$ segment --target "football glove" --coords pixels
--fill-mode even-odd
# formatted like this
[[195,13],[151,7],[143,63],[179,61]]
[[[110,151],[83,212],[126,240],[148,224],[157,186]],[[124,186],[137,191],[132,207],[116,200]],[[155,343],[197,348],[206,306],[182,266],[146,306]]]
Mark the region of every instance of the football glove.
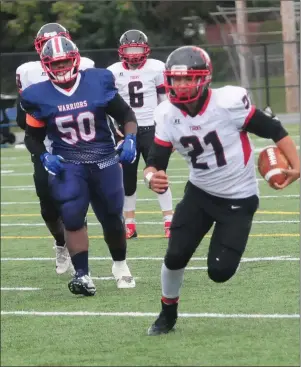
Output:
[[136,159],[136,135],[132,134],[127,134],[129,135],[126,135],[124,140],[119,144],[118,145],[116,149],[120,156],[119,158],[120,162],[125,163],[133,163]]
[[64,170],[64,168],[61,162],[64,162],[64,158],[58,155],[53,155],[47,152],[47,153],[42,154],[40,157],[40,159],[46,171],[53,175],[57,175],[58,174]]

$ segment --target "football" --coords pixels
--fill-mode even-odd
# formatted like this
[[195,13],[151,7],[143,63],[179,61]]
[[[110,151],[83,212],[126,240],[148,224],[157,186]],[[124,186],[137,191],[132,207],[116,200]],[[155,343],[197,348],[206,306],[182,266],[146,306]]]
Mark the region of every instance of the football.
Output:
[[258,169],[260,174],[265,180],[271,184],[277,183],[278,184],[283,184],[286,178],[286,174],[282,173],[281,169],[289,169],[289,164],[286,158],[278,147],[274,146],[268,146],[261,151],[258,158]]

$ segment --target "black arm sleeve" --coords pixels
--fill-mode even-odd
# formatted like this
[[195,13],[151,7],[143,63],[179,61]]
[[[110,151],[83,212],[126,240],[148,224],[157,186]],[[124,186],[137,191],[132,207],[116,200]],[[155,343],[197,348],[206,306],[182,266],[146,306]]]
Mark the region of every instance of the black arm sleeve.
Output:
[[30,153],[36,156],[39,156],[47,151],[44,144],[44,140],[46,136],[46,128],[34,128],[28,125],[26,125],[25,137],[24,142],[27,148]]
[[137,122],[135,114],[131,108],[118,93],[117,93],[113,99],[109,102],[105,110],[107,114],[108,114],[114,118],[118,123],[119,124],[124,125],[128,122]]
[[165,147],[153,142],[148,155],[146,167],[153,167],[159,170],[157,171],[162,170],[166,171],[171,153],[172,153],[172,147]]
[[289,134],[282,125],[280,121],[272,118],[266,115],[260,110],[256,109],[253,115],[244,129],[246,131],[254,134],[260,137],[265,138],[272,139],[276,143],[283,138]]
[[19,127],[24,130],[26,129],[26,113],[21,107],[20,102],[21,98],[20,95],[18,95],[17,100],[17,114],[16,121]]

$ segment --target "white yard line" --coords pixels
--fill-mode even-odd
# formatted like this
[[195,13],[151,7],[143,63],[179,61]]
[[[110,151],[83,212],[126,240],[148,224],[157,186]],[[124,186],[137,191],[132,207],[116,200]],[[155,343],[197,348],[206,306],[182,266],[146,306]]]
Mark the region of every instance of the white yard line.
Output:
[[[299,261],[300,259],[299,257],[295,257],[288,255],[281,255],[283,256],[261,257],[248,257],[242,258],[241,262],[272,261]],[[53,261],[56,259],[53,257],[15,257],[1,257],[1,262],[6,261]],[[130,261],[163,261],[163,257],[128,257],[127,260]],[[89,257],[89,260],[104,261],[112,261],[112,257]],[[194,257],[189,261],[206,261],[208,257]]]
[[24,287],[1,287],[1,291],[34,291],[41,290],[41,288]]
[[[54,312],[26,311],[1,311],[1,316],[7,315],[30,316],[51,316],[49,317],[58,316],[97,316],[120,317],[157,317],[159,313],[147,312],[100,312],[78,311],[71,312],[59,311]],[[185,318],[232,318],[237,319],[241,318],[246,319],[299,319],[301,315],[295,314],[235,314],[213,313],[179,313],[178,317]]]
[[[266,195],[264,196],[260,196],[260,199],[271,199],[278,198],[276,199],[293,198],[300,198],[300,195]],[[12,202],[1,202],[1,205],[5,206],[8,205],[37,205],[40,203],[37,201],[32,201],[16,202],[10,201]],[[156,198],[137,198],[136,200],[139,202],[152,202],[152,201],[156,202],[159,200]],[[174,198],[171,200],[175,201],[179,201],[183,198]]]
[[[2,223],[1,221],[1,227],[41,227],[45,226],[45,223]],[[285,224],[283,223],[290,224],[295,224],[300,223],[300,220],[276,220],[274,221],[253,221],[253,224]],[[163,225],[164,223],[165,222],[146,221],[144,222],[136,222],[137,225]],[[90,226],[99,226],[101,225],[97,222],[88,222],[89,227]]]

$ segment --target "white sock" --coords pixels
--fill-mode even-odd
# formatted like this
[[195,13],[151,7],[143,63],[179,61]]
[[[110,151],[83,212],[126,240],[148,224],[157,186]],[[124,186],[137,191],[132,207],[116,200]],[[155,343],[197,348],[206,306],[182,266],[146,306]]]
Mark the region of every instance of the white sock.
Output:
[[164,263],[163,264],[161,270],[161,279],[162,295],[167,298],[173,299],[179,297],[181,287],[183,282],[185,268],[184,268],[177,270],[170,270],[166,267]]
[[126,272],[127,275],[131,276],[131,274],[127,264],[126,260],[122,260],[124,261],[114,261],[113,263],[112,270],[115,274],[117,271],[117,273],[122,272],[123,276]]
[[168,211],[172,210],[173,207],[172,202],[172,194],[170,188],[168,188],[166,192],[163,194],[159,194],[157,195],[162,212],[163,211]]
[[136,224],[136,222],[135,218],[125,218],[125,224]]
[[136,209],[136,191],[133,195],[129,196],[125,196],[124,204],[124,208],[123,209],[125,212],[130,211],[135,211]]
[[171,222],[172,221],[172,217],[174,216],[171,215],[167,215],[163,217],[164,222]]

